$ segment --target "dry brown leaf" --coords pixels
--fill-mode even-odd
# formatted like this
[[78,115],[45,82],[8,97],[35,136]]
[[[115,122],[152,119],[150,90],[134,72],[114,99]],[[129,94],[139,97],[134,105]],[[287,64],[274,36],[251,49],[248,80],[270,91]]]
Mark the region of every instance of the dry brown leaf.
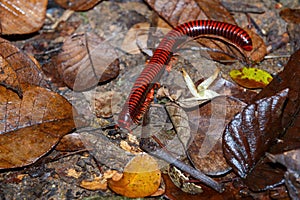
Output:
[[95,5],[101,1],[102,0],[55,0],[55,2],[64,8],[73,10],[77,11],[81,11],[88,10],[95,6]]
[[44,87],[49,87],[46,81],[44,78],[44,74],[37,62],[34,58],[28,56],[13,45],[8,41],[4,39],[0,38],[0,72],[1,70],[0,79],[1,84],[16,91],[17,91],[20,96],[22,93],[23,87],[28,87],[25,85],[34,85]]
[[44,22],[48,0],[1,0],[0,5],[0,12],[1,30],[2,34],[26,34],[34,32],[40,29]]
[[79,134],[77,133],[72,133],[64,136],[63,137],[55,148],[57,151],[68,152],[74,151],[78,151],[86,149],[86,148],[82,142]]
[[219,96],[221,97],[217,97],[208,103],[202,106],[195,110],[188,112],[190,123],[196,124],[197,129],[193,128],[193,140],[190,145],[187,152],[191,161],[196,168],[206,174],[214,176],[217,175],[221,175],[229,171],[230,169],[223,155],[222,146],[222,134],[227,124],[233,117],[237,113],[242,110],[242,109],[246,104],[236,99],[223,96]]
[[114,78],[119,74],[119,63],[117,58],[118,56],[113,47],[95,34],[91,33],[83,33],[74,35],[66,39],[62,48],[64,50],[58,56],[56,60],[58,67],[58,72],[63,79],[67,86],[71,88],[76,91],[81,91],[89,89],[93,87],[99,83],[97,82],[105,82]]
[[22,100],[18,95],[2,86],[0,86],[0,116],[1,120],[0,127],[0,169],[21,167],[33,163],[48,152],[56,145],[61,137],[71,131],[75,127],[73,119],[73,113],[71,104],[68,101],[58,94],[36,86],[30,86],[24,91]]
[[109,180],[108,184],[111,189],[115,192],[122,195],[127,197],[134,198],[149,196],[157,191],[160,185],[161,179],[161,173],[159,169],[158,165],[155,159],[150,156],[146,154],[140,154],[132,159],[127,165],[124,169],[123,177],[118,181]]

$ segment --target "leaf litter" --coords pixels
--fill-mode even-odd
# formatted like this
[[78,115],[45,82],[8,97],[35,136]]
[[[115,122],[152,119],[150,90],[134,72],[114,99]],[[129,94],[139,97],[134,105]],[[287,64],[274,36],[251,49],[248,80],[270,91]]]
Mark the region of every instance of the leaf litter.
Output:
[[[276,153],[283,153],[278,150],[280,149],[284,149],[285,151],[290,150],[297,148],[299,148],[299,146],[297,146],[297,137],[297,133],[299,133],[297,123],[292,123],[298,121],[299,117],[297,113],[299,103],[297,99],[297,93],[298,95],[299,91],[297,88],[297,84],[299,85],[300,84],[296,81],[299,80],[297,73],[299,72],[289,72],[289,75],[286,75],[280,74],[275,81],[279,81],[279,82],[283,80],[283,85],[282,87],[281,83],[277,85],[271,82],[270,86],[272,83],[274,88],[270,88],[266,87],[270,91],[268,92],[264,89],[262,93],[252,100],[253,95],[252,94],[251,98],[247,98],[243,97],[245,100],[244,102],[252,101],[249,105],[255,104],[255,102],[259,102],[262,99],[272,98],[276,98],[276,94],[281,91],[286,89],[287,88],[289,89],[288,96],[289,97],[286,101],[286,106],[283,112],[283,117],[284,115],[282,122],[284,128],[286,128],[286,132],[281,134],[280,133],[280,138],[283,142],[271,146],[269,151],[272,155]],[[255,174],[260,164],[260,160],[259,162],[254,168],[247,176],[245,182],[248,186],[250,189],[254,190],[259,191],[269,186],[268,184],[263,183],[259,186],[260,182],[259,179],[255,179],[255,176],[260,173]],[[63,131],[62,132],[58,134],[59,135],[52,140],[51,139],[50,145],[51,147],[47,146],[46,150],[44,150],[40,151],[38,155],[36,155],[33,159],[33,161],[26,162],[29,163],[34,163],[35,159],[39,159],[43,153],[40,152],[49,152],[49,149],[53,148],[59,139],[56,138],[60,138],[67,133]],[[209,15],[209,13],[214,13],[212,12],[216,7],[217,6],[210,7],[206,7],[201,4],[201,2],[198,2],[198,4],[190,4],[193,5],[197,5],[196,7],[200,6],[203,11],[204,11],[206,15]],[[226,54],[230,54],[232,56],[239,55],[236,57],[244,59],[244,55],[236,52],[236,54],[229,51],[227,53],[227,50],[221,49],[222,54],[223,52],[223,57],[221,56],[216,60],[220,60],[221,57],[222,58],[226,57]],[[16,84],[11,87],[11,88],[16,90],[17,91],[23,91],[18,93],[21,94],[21,93],[25,95],[27,91],[27,86],[25,87],[20,84]],[[293,182],[293,180],[294,174],[289,174],[290,179],[289,177],[285,179],[288,184],[289,189],[292,188],[292,193],[294,190],[295,182]],[[259,58],[250,57],[253,60],[259,61],[265,55],[264,51],[260,51],[257,49],[266,49],[262,46],[261,48],[254,48],[257,50],[254,52],[258,52]],[[97,145],[102,148],[104,148],[106,144],[110,142],[108,140],[104,140]],[[183,19],[184,19],[184,15],[181,16],[180,15],[178,11],[177,16],[180,16],[179,18],[173,17],[175,16],[170,16],[170,20]],[[102,161],[103,160],[101,156],[106,155],[104,154],[99,154],[98,156],[95,154],[97,158],[96,160],[98,161]],[[291,62],[290,65],[297,66],[296,61],[297,56],[295,56],[290,59],[295,61],[295,63]],[[231,94],[234,94],[236,92],[236,95],[240,95],[243,91],[239,89],[237,93],[236,91],[231,91]],[[122,170],[127,161],[126,161],[121,164],[119,169]],[[227,189],[232,192],[231,194],[227,194],[228,196],[227,197],[233,194],[237,195],[234,190]],[[258,183],[258,188],[253,187],[253,183],[252,185],[250,184],[254,182]],[[285,76],[290,77],[292,81],[289,84]],[[73,126],[67,126],[64,130],[68,130]],[[16,94],[12,94],[12,96],[15,96],[16,102],[18,102]],[[12,79],[15,80],[16,75],[11,75]],[[209,188],[207,188],[203,187],[204,191],[209,191]],[[110,163],[109,162],[109,166],[114,166],[114,162]],[[96,147],[97,147],[96,143],[95,146],[92,145],[87,147]],[[216,53],[215,52],[215,57],[220,54]],[[88,138],[89,134],[86,134],[85,137]],[[7,65],[7,61],[4,61],[5,65]],[[45,125],[46,123],[41,122],[41,124]],[[39,127],[39,121],[36,126]],[[201,196],[206,198],[205,194]],[[267,92],[268,96],[264,96]],[[180,165],[182,169],[182,166],[179,162],[179,167]],[[73,170],[69,170],[69,172],[75,171]],[[188,7],[184,8],[187,9],[191,9]],[[113,155],[113,150],[110,155]],[[271,185],[272,186],[270,187],[275,187],[275,185]],[[174,26],[175,24],[169,23]],[[23,129],[26,130],[27,126]],[[62,120],[64,120],[64,117],[62,117]],[[41,130],[38,127],[37,130]],[[186,138],[186,135],[184,135],[184,138]],[[288,165],[287,168],[291,168]],[[221,188],[219,191],[223,191]],[[177,123],[173,124],[176,126]],[[29,128],[31,128],[30,125],[29,123]],[[248,108],[247,105],[245,109]],[[298,69],[295,66],[294,68]],[[50,118],[50,122],[52,123],[51,120]],[[105,152],[105,149],[102,150]],[[163,12],[160,14],[164,14]],[[288,64],[286,68],[288,68]],[[90,141],[94,141],[93,139]],[[25,161],[25,165],[27,165]],[[99,179],[95,179],[96,181]],[[291,183],[288,181],[292,181]],[[220,196],[217,198],[221,198]],[[8,83],[6,86],[9,85]],[[296,193],[294,194],[297,194],[297,190]],[[53,94],[52,91],[51,94]],[[18,128],[17,131],[19,131]],[[202,2],[205,3],[207,2]],[[183,13],[185,12],[180,12]],[[26,75],[25,78],[26,80]],[[219,82],[220,83],[223,81]],[[278,89],[281,88],[280,90]],[[101,146],[103,145],[104,147]],[[22,166],[24,165],[19,165]]]

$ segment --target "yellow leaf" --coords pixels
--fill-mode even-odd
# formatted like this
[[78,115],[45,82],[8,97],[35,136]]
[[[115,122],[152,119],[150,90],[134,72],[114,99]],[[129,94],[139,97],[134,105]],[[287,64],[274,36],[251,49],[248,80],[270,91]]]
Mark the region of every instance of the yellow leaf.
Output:
[[119,181],[113,181],[111,178],[108,182],[109,187],[115,192],[121,195],[132,198],[136,198],[149,196],[157,191],[160,185],[161,177],[161,173],[159,169],[158,165],[155,159],[148,155],[143,153],[136,156],[128,163],[124,169],[123,176]]
[[231,70],[230,75],[233,80],[240,85],[247,88],[253,89],[258,88],[262,88],[269,84],[272,80],[273,79],[271,75],[267,72],[263,70],[255,68],[247,68],[245,67],[239,70]]

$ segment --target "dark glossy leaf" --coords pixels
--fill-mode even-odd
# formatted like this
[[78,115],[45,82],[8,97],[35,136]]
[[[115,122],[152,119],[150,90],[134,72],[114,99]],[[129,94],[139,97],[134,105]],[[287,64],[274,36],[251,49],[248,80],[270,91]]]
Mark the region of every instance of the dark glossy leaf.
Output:
[[282,110],[285,101],[289,91],[286,89],[274,96],[256,101],[256,102],[247,106],[241,113],[237,114],[231,122],[226,127],[223,137],[223,149],[226,160],[237,174],[243,178],[247,176],[266,152],[276,140],[279,136],[281,132],[280,125]]
[[[280,123],[278,123],[282,126],[277,128],[281,130],[279,142],[273,145],[268,151],[269,153],[274,154],[280,154],[290,150],[296,149],[300,149],[300,112],[299,114],[300,106],[300,86],[299,88],[300,80],[300,50],[292,55],[284,70],[275,77],[268,86],[267,86],[253,99],[255,100],[271,96],[275,94],[285,88],[289,88],[288,98],[287,98]],[[259,191],[274,187],[280,182],[282,182],[284,178],[284,174],[286,169],[283,169],[281,164],[276,163],[272,163],[266,156],[262,161],[258,163],[245,180],[245,182],[251,190],[255,191]],[[262,177],[273,177],[266,179],[262,179]]]
[[289,92],[287,102],[285,108],[283,112],[282,123],[282,128],[288,128],[296,118],[296,114],[299,113],[300,107],[300,86],[299,88],[300,82],[300,50],[296,51],[291,57],[284,70],[275,77],[270,83],[270,84],[265,87],[253,100],[253,102],[260,99],[274,95],[280,91],[286,89],[284,88],[289,88]]

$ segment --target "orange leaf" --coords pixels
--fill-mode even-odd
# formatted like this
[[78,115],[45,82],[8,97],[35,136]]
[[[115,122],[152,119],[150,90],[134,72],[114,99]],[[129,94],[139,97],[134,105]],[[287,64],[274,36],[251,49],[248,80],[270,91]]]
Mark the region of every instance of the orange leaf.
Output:
[[118,181],[113,181],[111,178],[108,183],[109,187],[115,192],[119,194],[127,197],[134,198],[149,196],[157,191],[160,185],[161,177],[161,173],[158,167],[156,160],[150,156],[146,154],[138,155],[131,160],[124,169],[123,177]]

